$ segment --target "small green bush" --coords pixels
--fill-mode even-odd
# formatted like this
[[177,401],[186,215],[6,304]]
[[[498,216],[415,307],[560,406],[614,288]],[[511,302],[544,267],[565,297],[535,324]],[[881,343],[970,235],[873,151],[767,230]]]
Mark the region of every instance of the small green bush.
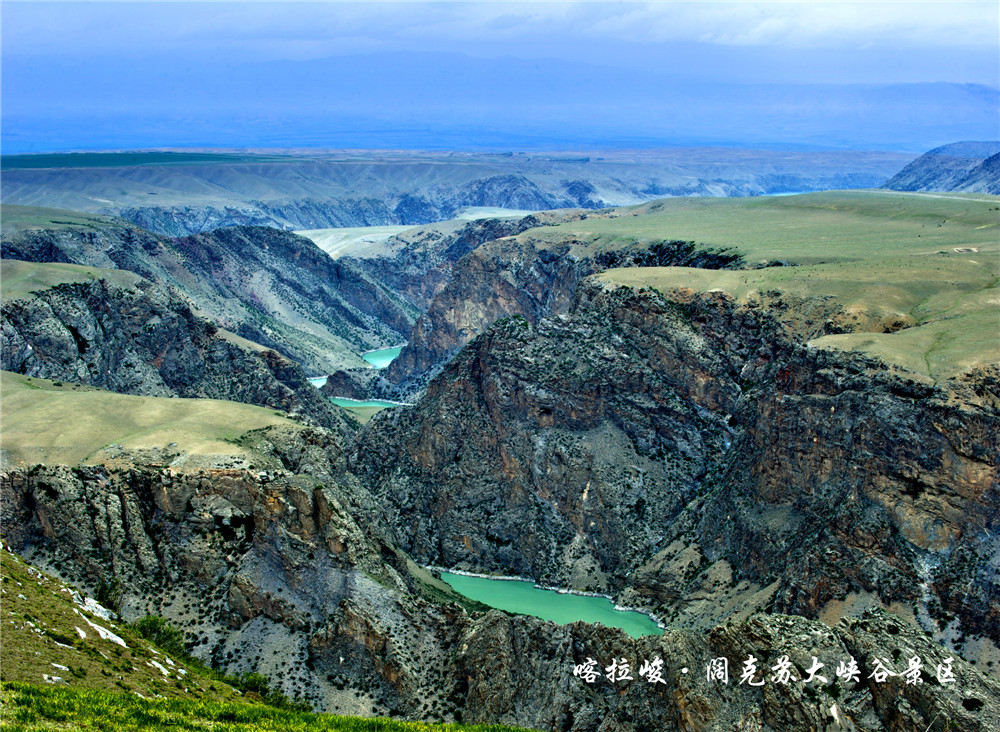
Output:
[[162,617],[150,615],[143,618],[136,622],[133,627],[140,636],[154,643],[167,652],[180,656],[188,656],[182,632],[171,625]]

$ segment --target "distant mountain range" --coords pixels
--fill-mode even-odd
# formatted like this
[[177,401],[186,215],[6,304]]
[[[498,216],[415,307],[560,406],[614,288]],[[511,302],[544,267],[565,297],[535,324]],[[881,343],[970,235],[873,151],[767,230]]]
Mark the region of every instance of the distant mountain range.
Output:
[[208,64],[173,58],[165,72],[111,58],[86,65],[54,61],[4,64],[2,145],[6,153],[175,146],[376,148],[383,149],[518,150],[725,145],[804,149],[872,149],[916,152],[956,139],[990,139],[996,135],[1000,90],[982,85],[943,83],[871,84],[771,84],[679,78],[686,59],[680,54],[675,66],[629,71],[603,64],[514,58],[488,59],[442,52],[342,56],[317,60],[252,63],[225,61]]
[[931,150],[913,161],[885,184],[885,188],[898,191],[957,192],[1000,194],[1000,141],[965,141],[942,146]]

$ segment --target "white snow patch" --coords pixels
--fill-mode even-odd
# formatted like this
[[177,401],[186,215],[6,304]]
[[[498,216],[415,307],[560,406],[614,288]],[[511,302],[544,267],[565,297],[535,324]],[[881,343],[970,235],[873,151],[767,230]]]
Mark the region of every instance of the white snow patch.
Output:
[[161,671],[164,675],[169,677],[170,675],[169,671],[161,664],[155,660],[151,660],[146,663],[151,667],[153,667]]
[[122,638],[105,628],[94,623],[76,609],[73,610],[84,619],[84,621],[94,629],[102,639],[111,641],[118,644],[124,648],[128,647]]
[[82,597],[79,592],[73,591],[71,596],[74,603],[88,612],[101,618],[107,621],[117,620],[117,615],[100,604],[94,598],[86,597]]

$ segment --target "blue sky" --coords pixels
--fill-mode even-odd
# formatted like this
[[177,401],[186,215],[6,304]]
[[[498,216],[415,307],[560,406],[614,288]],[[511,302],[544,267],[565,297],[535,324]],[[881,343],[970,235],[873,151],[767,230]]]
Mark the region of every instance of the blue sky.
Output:
[[[980,85],[964,97],[953,89],[934,97],[925,92],[896,100],[900,116],[909,104],[917,115],[926,103],[943,116],[910,135],[914,148],[964,130],[945,119],[947,108],[969,120],[969,135],[989,135],[990,89],[1000,87],[1000,2],[797,2],[511,3],[17,2],[2,2],[3,151],[194,144],[324,144],[322,115],[331,120],[330,146],[338,146],[347,130],[362,142],[406,143],[417,132],[441,133],[453,144],[500,146],[506,139],[543,144],[567,126],[575,142],[647,144],[693,141],[740,143],[738,131],[717,122],[735,84],[754,90],[731,114],[748,118],[747,142],[815,144],[829,134],[816,125],[846,105],[872,106],[867,97],[835,91],[827,104],[818,85],[926,84]],[[687,119],[674,125],[629,125],[600,101],[610,88],[613,104],[633,115],[648,103],[665,115],[664,93],[682,101]],[[871,147],[906,120],[888,119],[862,143]],[[836,146],[852,145],[849,131],[831,127]],[[774,87],[809,86],[810,93],[775,94]],[[768,115],[755,114],[763,97],[770,106]],[[883,123],[868,110],[874,128]]]

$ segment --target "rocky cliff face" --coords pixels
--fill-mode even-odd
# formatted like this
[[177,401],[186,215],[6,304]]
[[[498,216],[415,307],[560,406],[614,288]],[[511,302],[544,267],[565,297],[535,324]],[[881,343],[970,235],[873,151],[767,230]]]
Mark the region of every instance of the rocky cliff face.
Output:
[[439,367],[463,345],[498,319],[518,314],[532,322],[547,314],[566,311],[576,284],[591,271],[592,265],[569,255],[569,245],[553,251],[540,250],[512,239],[503,239],[486,243],[455,263],[449,284],[437,295],[427,312],[418,319],[410,333],[407,345],[387,369],[385,378],[401,394],[411,393],[421,388]]
[[884,184],[884,188],[900,191],[926,191],[1000,194],[1000,142],[959,142],[935,148],[914,160]]
[[[1000,713],[1000,687],[962,659],[880,610],[831,628],[800,617],[761,614],[703,632],[670,629],[663,635],[632,640],[619,630],[579,623],[563,626],[495,611],[469,614],[456,604],[429,604],[428,594],[447,601],[447,590],[395,549],[377,502],[357,485],[273,467],[264,472],[75,469],[42,467],[3,475],[0,484],[6,544],[33,563],[90,589],[101,580],[119,590],[126,620],[154,611],[182,627],[196,654],[232,671],[252,670],[266,674],[275,685],[328,711],[521,725],[541,730],[806,730],[811,729],[904,730],[948,729],[989,730]],[[313,469],[336,458],[339,447],[321,434],[256,434],[283,463]],[[751,655],[756,663],[755,686],[739,682],[740,672]],[[856,679],[837,678],[837,666],[853,659],[858,668]],[[705,673],[712,660],[727,666],[726,680]],[[914,657],[920,664],[915,681],[902,675]],[[898,675],[881,680],[872,677],[882,664]],[[609,680],[603,672],[614,660],[621,672]],[[590,681],[579,674],[588,664],[598,671]],[[784,660],[790,673],[784,684],[778,674]]]
[[122,224],[93,231],[26,231],[3,239],[3,257],[31,261],[61,261],[92,266],[126,269],[180,291],[203,313],[237,334],[272,348],[301,363],[314,373],[329,373],[342,366],[361,365],[357,352],[402,341],[417,311],[401,297],[348,263],[337,263],[305,237],[262,227],[237,227],[171,241]]
[[[925,636],[884,612],[876,611],[832,628],[798,617],[762,614],[701,633],[668,630],[663,636],[629,640],[616,631],[579,623],[554,629],[529,618],[506,618],[493,612],[475,622],[462,636],[459,659],[469,689],[464,720],[476,722],[499,720],[539,729],[664,730],[908,730],[947,729],[949,724],[964,729],[993,730],[999,686],[990,681],[981,682],[977,672],[959,659],[963,682],[945,687],[936,679],[937,667],[953,656]],[[921,683],[908,684],[899,676],[880,683],[870,677],[879,662],[904,669],[911,658],[919,658]],[[852,657],[864,670],[858,683],[835,677],[837,663],[848,663]],[[610,682],[603,671],[613,663],[628,663],[630,680]],[[598,677],[589,685],[573,672],[591,660],[598,661]],[[663,681],[639,675],[643,663],[662,660]],[[705,673],[712,658],[727,666],[726,683]],[[792,682],[777,684],[774,670],[783,659],[790,664]],[[761,673],[752,677],[755,688],[741,680],[744,664],[752,657]],[[824,664],[819,673],[830,683],[805,682],[816,662]]]
[[826,327],[828,316],[782,322],[776,310],[810,311],[802,304],[753,302],[738,308],[722,294],[655,294],[589,284],[580,289],[569,313],[531,323],[512,317],[470,343],[430,386],[418,406],[382,416],[363,430],[348,463],[392,508],[403,547],[423,561],[478,570],[530,575],[545,582],[612,592],[685,623],[713,623],[760,606],[813,617],[866,604],[896,605],[940,637],[955,640],[957,627],[996,642],[996,543],[1000,406],[995,369],[931,387],[870,359],[798,346],[800,335]]
[[[370,712],[398,697],[390,680],[379,673],[391,661],[366,646],[365,618],[372,615],[384,621],[414,605],[421,616],[419,601],[406,602],[418,584],[403,555],[395,551],[376,505],[363,490],[277,469],[270,472],[211,470],[196,473],[139,468],[129,471],[42,467],[3,478],[5,540],[26,558],[91,589],[102,581],[120,588],[122,611],[128,620],[154,612],[181,626],[196,655],[234,670],[252,669],[264,673],[291,694],[304,697],[321,709]],[[274,438],[285,459],[303,464],[337,449],[326,436]],[[406,634],[393,640],[400,647]]]
[[[706,349],[698,339],[641,339],[612,319],[613,306],[576,317],[550,317],[532,327],[524,318],[510,318],[471,343],[430,385],[426,397],[413,410],[393,410],[361,438],[352,468],[383,490],[389,503],[398,507],[405,548],[423,561],[448,566],[534,576],[551,583],[604,591],[615,587],[648,556],[682,507],[698,492],[707,467],[726,448],[728,426],[721,413],[714,415],[682,398],[685,373],[666,374],[650,367],[646,356],[651,350]],[[726,364],[712,353],[694,367],[703,379],[724,377]],[[662,334],[683,326],[682,316],[665,306],[647,315],[662,320]]]
[[[568,312],[577,285],[585,276],[614,267],[649,266],[687,266],[709,268],[731,267],[740,263],[740,257],[730,252],[700,248],[691,242],[673,241],[636,243],[612,250],[590,251],[573,240],[553,245],[534,242],[531,237],[505,236],[481,243],[452,265],[450,277],[412,328],[407,345],[386,371],[382,390],[394,396],[410,396],[420,390],[448,359],[466,343],[500,318],[518,316],[533,324],[544,316]],[[530,217],[517,225],[522,232],[538,224],[536,217]]]
[[453,265],[462,257],[486,242],[518,234],[528,229],[547,223],[578,218],[581,214],[548,212],[512,219],[483,219],[470,222],[452,231],[443,231],[438,227],[429,227],[403,233],[390,238],[386,243],[389,255],[366,258],[342,257],[338,261],[357,267],[405,297],[422,312],[427,310],[434,298],[451,279]]
[[248,349],[226,339],[214,324],[197,316],[184,301],[148,281],[138,280],[133,288],[103,279],[90,282],[64,284],[3,303],[0,368],[36,377],[77,382],[121,393],[154,396],[206,397],[248,403],[286,411],[338,431],[346,428],[340,413],[309,384],[300,366],[274,351]]

